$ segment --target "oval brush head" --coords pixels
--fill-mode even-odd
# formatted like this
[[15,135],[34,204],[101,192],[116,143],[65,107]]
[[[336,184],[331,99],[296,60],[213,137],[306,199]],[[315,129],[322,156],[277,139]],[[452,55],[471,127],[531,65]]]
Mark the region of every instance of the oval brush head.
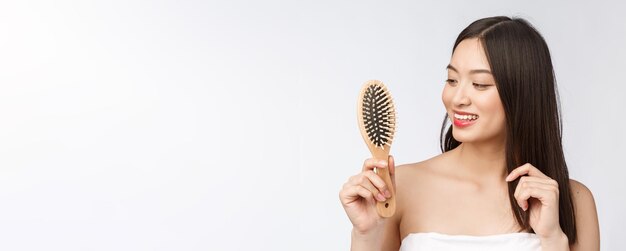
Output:
[[[369,80],[362,87],[359,98],[357,108],[357,116],[361,134],[373,157],[382,160],[388,160],[389,152],[396,128],[396,112],[392,97],[384,84],[378,80]],[[375,169],[375,173],[383,179],[392,195],[390,198],[383,202],[377,202],[377,212],[382,217],[391,217],[395,212],[396,203],[395,202],[395,190],[387,167],[382,169]]]

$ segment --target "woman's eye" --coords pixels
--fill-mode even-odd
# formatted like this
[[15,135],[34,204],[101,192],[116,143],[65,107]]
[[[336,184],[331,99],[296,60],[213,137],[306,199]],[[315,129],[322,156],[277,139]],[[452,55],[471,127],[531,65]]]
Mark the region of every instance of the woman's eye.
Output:
[[448,84],[452,86],[455,86],[457,83],[457,81],[453,79],[447,79],[445,82]]
[[479,90],[483,90],[487,89],[490,85],[485,85],[481,84],[473,83],[474,87]]

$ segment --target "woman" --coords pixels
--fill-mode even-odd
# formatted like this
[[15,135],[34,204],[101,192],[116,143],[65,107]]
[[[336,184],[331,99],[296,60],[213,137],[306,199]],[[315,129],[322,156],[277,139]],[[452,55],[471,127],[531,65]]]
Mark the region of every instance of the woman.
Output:
[[[583,250],[599,250],[599,230],[594,200],[590,191],[582,184],[569,178],[562,148],[558,102],[552,63],[547,45],[541,35],[526,21],[520,18],[492,17],[475,21],[462,31],[454,45],[442,98],[447,112],[442,129],[442,154],[418,163],[403,165],[395,168],[392,156],[387,160],[366,159],[361,173],[349,178],[340,192],[340,200],[353,225],[352,238],[352,250]],[[382,218],[377,215],[375,205],[377,200],[382,201],[390,195],[384,181],[373,172],[373,168],[389,168],[394,182],[397,199],[397,210],[392,218]],[[449,119],[453,124],[445,131]]]

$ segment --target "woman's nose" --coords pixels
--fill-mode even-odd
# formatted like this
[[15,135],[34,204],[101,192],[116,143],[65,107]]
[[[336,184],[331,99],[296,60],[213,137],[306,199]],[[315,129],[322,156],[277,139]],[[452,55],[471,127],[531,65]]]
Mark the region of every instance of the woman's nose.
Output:
[[453,104],[456,106],[466,106],[471,104],[471,100],[469,96],[469,91],[467,88],[472,85],[470,84],[460,84],[456,90],[456,91],[453,97]]

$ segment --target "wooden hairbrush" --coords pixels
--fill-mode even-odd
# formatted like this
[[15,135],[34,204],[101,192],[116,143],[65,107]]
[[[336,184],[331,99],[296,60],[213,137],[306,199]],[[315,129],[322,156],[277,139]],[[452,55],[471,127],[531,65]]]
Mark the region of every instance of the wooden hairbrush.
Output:
[[[360,92],[357,107],[357,114],[358,122],[361,134],[373,157],[380,160],[388,160],[391,145],[396,127],[396,113],[392,98],[386,86],[380,80],[368,80],[363,86]],[[378,201],[376,206],[378,214],[382,217],[391,217],[395,212],[396,208],[395,193],[395,189],[392,183],[388,168],[383,168],[379,169],[375,168],[374,172],[383,179],[392,195],[390,198],[382,202]]]

